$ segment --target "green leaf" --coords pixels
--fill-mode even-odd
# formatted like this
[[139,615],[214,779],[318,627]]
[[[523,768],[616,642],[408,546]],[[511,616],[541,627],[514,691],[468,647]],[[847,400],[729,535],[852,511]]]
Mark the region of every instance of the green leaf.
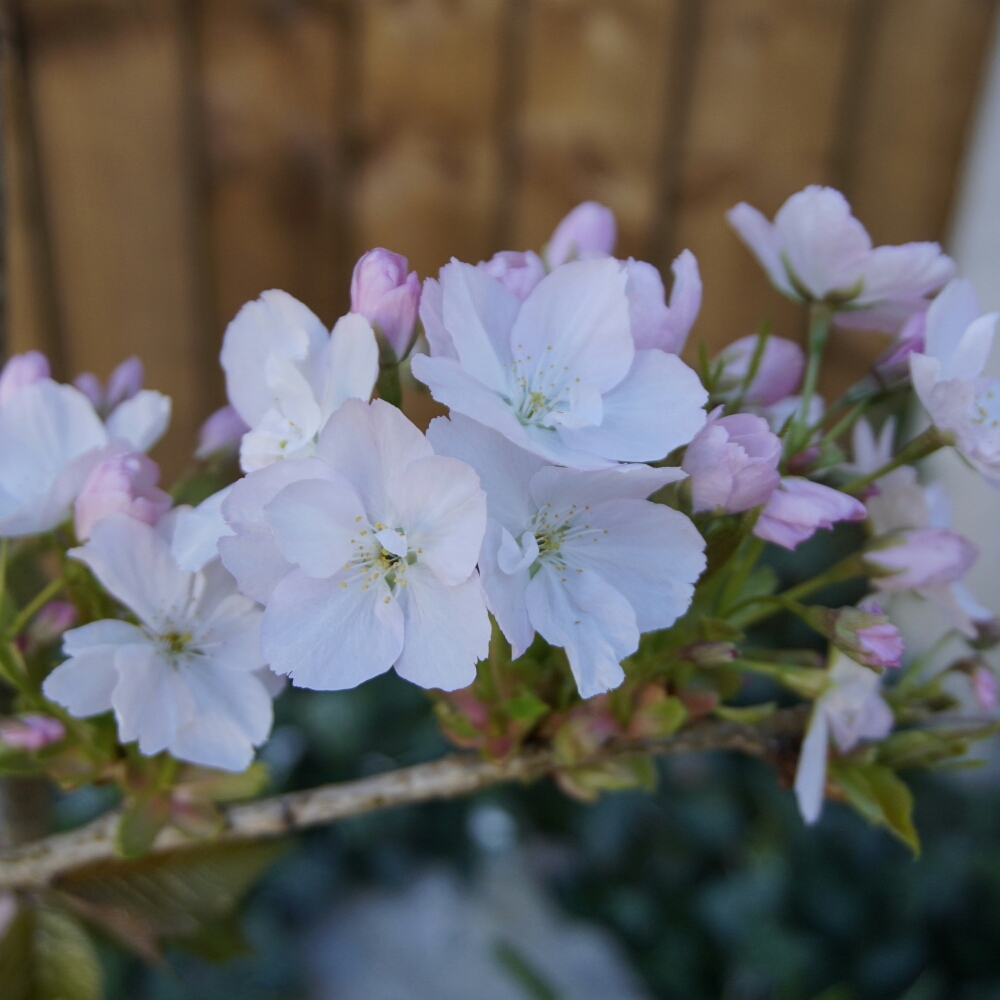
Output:
[[73,871],[58,881],[56,888],[88,905],[127,914],[145,923],[157,938],[193,938],[232,913],[254,882],[286,847],[279,841],[262,841],[249,843],[211,844],[148,856],[132,861],[106,861]]
[[913,798],[908,786],[889,768],[879,764],[863,763],[842,759],[830,761],[830,777],[854,808],[871,823],[886,827],[909,847],[918,857],[920,853],[919,837],[912,822]]
[[651,792],[657,787],[658,775],[654,761],[647,754],[619,758],[588,766],[564,769],[555,773],[556,781],[564,792],[574,798],[588,802],[596,801],[601,793],[636,788]]
[[773,701],[757,705],[741,707],[718,705],[714,710],[715,715],[728,721],[751,725],[758,723],[774,713],[777,708],[777,703]]
[[548,704],[541,699],[526,687],[521,687],[516,694],[505,702],[502,707],[510,717],[525,724],[529,728],[550,711]]
[[671,735],[678,730],[688,717],[688,709],[680,699],[675,696],[669,696],[642,708],[637,713],[636,729],[647,739],[661,739]]
[[126,807],[119,822],[116,834],[116,846],[120,855],[125,858],[135,858],[147,852],[160,832],[170,820],[170,802],[169,795],[164,793],[140,796],[131,801]]
[[104,996],[102,971],[92,941],[77,920],[65,912],[50,906],[43,906],[36,909],[23,906],[11,923],[0,945],[0,980],[5,1000],[100,1000]]

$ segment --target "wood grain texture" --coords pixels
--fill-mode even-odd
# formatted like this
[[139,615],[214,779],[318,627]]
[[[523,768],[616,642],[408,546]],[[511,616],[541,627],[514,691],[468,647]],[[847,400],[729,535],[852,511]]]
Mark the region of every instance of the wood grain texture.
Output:
[[524,35],[525,76],[517,129],[519,168],[512,230],[517,248],[541,248],[562,216],[581,200],[596,199],[615,210],[619,225],[618,256],[645,255],[659,204],[665,129],[671,119],[669,90],[680,4],[672,0],[537,0],[529,5]]
[[453,256],[474,262],[492,255],[501,169],[500,128],[501,60],[506,0],[367,0],[358,7],[360,156],[353,188],[355,219],[355,257],[378,245],[406,255],[422,277],[434,273]]
[[199,33],[207,156],[208,228],[214,290],[213,337],[218,344],[225,326],[242,304],[270,288],[281,288],[305,302],[329,325],[346,308],[345,271],[349,237],[343,205],[344,59],[343,24],[336,5],[292,0],[204,0]]
[[182,46],[176,7],[165,0],[150,0],[139,15],[75,31],[50,21],[34,25],[29,81],[34,100],[41,162],[41,179],[47,202],[68,375],[88,368],[103,378],[123,358],[135,352],[145,360],[149,384],[173,397],[174,415],[170,435],[156,452],[169,476],[183,466],[209,402],[203,395],[197,340],[201,329],[197,305],[198,274],[187,167]]
[[687,349],[693,359],[698,338],[704,338],[713,354],[732,339],[751,333],[763,316],[773,317],[776,334],[795,338],[802,334],[803,312],[774,292],[756,261],[728,227],[725,210],[744,200],[771,216],[787,197],[807,184],[827,181],[838,131],[837,122],[854,0],[706,0],[701,6],[700,39],[680,177],[680,198],[671,253],[690,247],[701,263],[705,291],[704,304]]

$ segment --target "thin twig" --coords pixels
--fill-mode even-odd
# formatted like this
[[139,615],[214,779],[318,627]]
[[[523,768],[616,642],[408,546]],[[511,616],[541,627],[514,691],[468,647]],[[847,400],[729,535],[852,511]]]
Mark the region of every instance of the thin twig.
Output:
[[[289,793],[228,808],[225,813],[226,825],[215,841],[236,841],[269,838],[381,809],[467,795],[484,788],[511,781],[530,782],[559,769],[553,750],[527,750],[505,762],[490,762],[471,755],[453,754],[434,762],[402,768],[366,778]],[[754,725],[718,720],[701,721],[664,740],[643,743],[615,741],[581,763],[590,765],[639,752],[666,754],[725,748],[768,758],[779,755],[784,739],[802,733],[808,705],[777,712]],[[116,810],[85,826],[0,853],[0,889],[38,887],[77,867],[115,857]],[[168,827],[158,836],[152,849],[154,853],[202,843]]]

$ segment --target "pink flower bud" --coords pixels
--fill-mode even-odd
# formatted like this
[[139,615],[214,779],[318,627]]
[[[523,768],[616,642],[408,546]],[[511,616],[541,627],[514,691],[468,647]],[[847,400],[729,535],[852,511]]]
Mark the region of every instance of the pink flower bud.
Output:
[[51,376],[48,359],[38,351],[29,351],[23,354],[12,356],[0,371],[0,409],[21,389]]
[[771,496],[754,529],[756,536],[790,550],[809,538],[819,529],[829,529],[837,522],[847,520],[864,520],[867,515],[866,509],[860,501],[840,491],[797,477],[785,477]]
[[765,503],[781,482],[777,469],[782,453],[782,442],[770,429],[765,419],[749,414],[738,414],[720,418],[721,406],[710,416],[709,420],[688,446],[682,465],[683,470],[688,473],[695,512],[721,509],[729,513],[737,513]]
[[545,265],[539,256],[533,252],[500,251],[489,260],[478,264],[478,268],[501,282],[505,288],[523,302],[531,292],[546,275]]
[[626,294],[629,300],[631,327],[634,342],[637,349],[653,348],[676,354],[682,351],[700,309],[702,294],[702,286],[696,257],[686,249],[673,261],[672,270],[674,279],[669,306],[665,302],[664,286],[659,271],[651,264],[630,258],[625,265],[627,275]]
[[985,711],[990,711],[995,707],[997,702],[998,688],[996,676],[988,666],[980,665],[974,668],[970,676],[970,682],[974,696],[981,708]]
[[65,730],[61,722],[54,718],[35,714],[30,714],[15,718],[0,719],[0,740],[8,746],[23,750],[36,751],[61,740],[65,735]]
[[98,377],[90,372],[84,372],[77,376],[73,381],[74,386],[87,397],[98,412],[103,409],[104,397],[104,389]]
[[845,607],[837,609],[814,606],[808,607],[807,620],[811,626],[824,635],[838,648],[856,662],[880,672],[884,669],[899,667],[904,650],[904,644],[898,629],[889,620],[875,600],[868,598],[857,607]]
[[238,451],[242,438],[250,429],[232,405],[226,405],[211,414],[202,425],[199,434],[199,443],[194,457],[204,459],[212,455]]
[[568,213],[557,226],[545,250],[545,257],[550,267],[554,268],[575,259],[609,256],[613,252],[617,238],[617,229],[615,217],[612,211],[599,203],[591,201],[582,203]]
[[[799,386],[805,366],[805,356],[800,346],[793,341],[772,336],[767,338],[756,372],[744,396],[747,403],[768,407],[793,394]],[[735,398],[750,369],[758,343],[758,335],[754,334],[737,340],[724,349],[715,360],[722,363],[722,370],[716,388],[716,395],[724,399]]]
[[910,378],[910,354],[923,353],[925,344],[926,311],[918,311],[908,319],[889,348],[876,359],[873,365],[873,372],[885,388],[895,388],[908,382]]
[[410,346],[416,322],[421,292],[421,286],[416,271],[407,274],[408,258],[381,248],[376,248],[363,255],[356,264],[351,281],[351,311],[363,316],[382,334],[400,360],[404,357]]
[[940,586],[959,580],[974,563],[978,555],[978,549],[960,534],[949,529],[939,528],[916,528],[897,531],[876,540],[864,555],[864,560],[873,577],[874,586],[883,591],[895,591]]
[[65,601],[49,601],[34,618],[27,631],[27,648],[29,652],[47,647],[55,642],[67,630],[75,624],[77,616],[76,609],[72,603]]
[[133,398],[144,386],[144,367],[142,361],[136,356],[131,356],[117,366],[110,375],[107,385],[105,399],[105,407],[109,413],[123,401]]
[[92,471],[75,503],[75,527],[77,536],[82,542],[88,538],[93,527],[99,520],[113,513],[123,513],[152,526],[173,506],[171,497],[156,486],[159,478],[159,467],[142,452],[115,453],[97,465]]

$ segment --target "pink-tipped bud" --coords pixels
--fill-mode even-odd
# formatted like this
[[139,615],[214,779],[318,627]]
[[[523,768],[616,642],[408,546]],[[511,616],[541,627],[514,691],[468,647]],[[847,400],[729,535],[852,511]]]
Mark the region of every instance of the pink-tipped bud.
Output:
[[883,591],[896,591],[945,585],[959,580],[975,562],[978,555],[977,547],[955,531],[942,528],[902,529],[875,540],[866,551],[863,558],[877,588]]
[[0,371],[0,408],[4,407],[14,395],[23,388],[51,376],[48,359],[38,351],[29,351],[23,354],[12,356]]
[[0,719],[0,740],[9,747],[31,751],[40,750],[63,739],[65,735],[65,729],[61,722],[51,717],[34,714],[30,714],[15,718]]
[[73,627],[77,618],[76,608],[69,601],[56,601],[48,602],[32,620],[26,635],[26,650],[30,652],[48,647],[58,640],[64,632]]
[[113,513],[123,513],[152,526],[172,507],[172,497],[157,487],[159,472],[158,465],[142,453],[132,452],[113,455],[94,467],[75,503],[75,528],[78,539],[86,540],[95,524],[103,518]]
[[770,429],[765,419],[749,414],[738,414],[720,418],[720,407],[689,444],[682,465],[689,477],[694,511],[722,510],[728,513],[738,513],[765,503],[781,482],[778,470],[782,449],[781,441]]
[[226,405],[211,414],[205,421],[200,429],[198,446],[195,453],[195,457],[202,460],[211,456],[237,452],[243,437],[250,429],[232,405]]
[[144,383],[144,367],[142,361],[136,356],[131,356],[117,366],[110,375],[107,385],[104,403],[106,409],[109,413],[122,402],[132,398],[142,390]]
[[874,361],[873,372],[881,384],[887,389],[896,388],[910,382],[910,354],[923,353],[925,344],[926,312],[920,311],[912,315],[906,322],[889,348]]
[[408,258],[381,248],[376,248],[363,255],[356,264],[351,281],[351,311],[365,317],[385,339],[400,360],[406,355],[412,340],[420,302],[421,286],[416,271],[407,273]]
[[771,496],[754,528],[756,536],[790,550],[809,538],[819,529],[831,529],[835,522],[864,520],[868,513],[860,501],[840,491],[797,477],[785,477]]
[[523,302],[546,274],[545,265],[539,256],[533,252],[502,251],[497,253],[488,261],[479,262],[478,268],[501,282],[506,289]]
[[[743,398],[746,403],[769,407],[792,395],[799,386],[805,368],[805,356],[800,346],[793,341],[773,336],[767,338],[754,375],[747,388]],[[751,368],[759,340],[758,335],[754,334],[737,340],[724,349],[713,362],[713,366],[721,362],[722,368],[714,392],[721,400],[736,398]]]
[[614,213],[608,208],[596,202],[590,201],[579,204],[563,218],[554,231],[544,253],[549,267],[554,268],[572,260],[608,256],[613,252],[617,239],[617,227]]
[[826,637],[839,649],[856,662],[878,671],[899,667],[904,650],[904,644],[898,628],[892,624],[877,603],[870,599],[865,601],[858,607],[843,607],[836,610],[815,605],[808,609],[807,616],[810,625]]

